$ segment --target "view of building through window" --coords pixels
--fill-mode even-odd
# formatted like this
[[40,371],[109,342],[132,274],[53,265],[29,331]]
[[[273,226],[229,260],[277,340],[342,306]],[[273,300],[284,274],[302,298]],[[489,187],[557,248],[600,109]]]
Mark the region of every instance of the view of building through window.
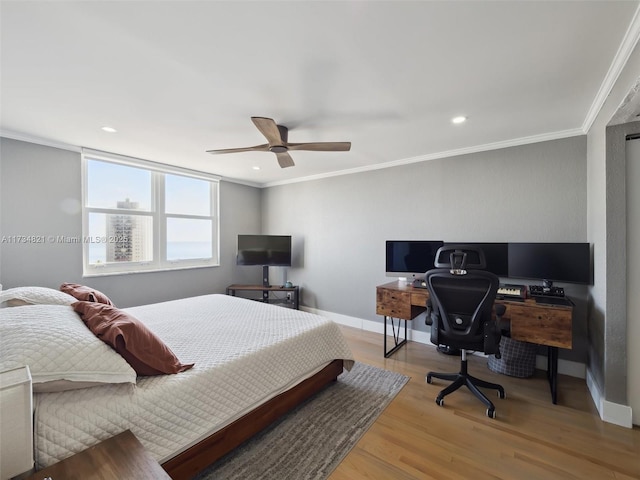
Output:
[[[107,236],[111,241],[107,242],[106,255],[106,262],[123,261],[148,261],[153,258],[153,238],[150,217],[146,217],[131,215],[107,215]],[[138,209],[138,203],[127,200],[117,202],[117,208],[132,210]]]
[[[115,262],[148,262],[153,260],[153,217],[149,216],[126,214],[111,214],[91,213],[90,218],[90,239],[105,239],[105,241],[96,240],[89,243],[89,264],[97,264]],[[117,208],[125,208],[129,210],[135,210],[138,204],[127,199],[117,202]]]

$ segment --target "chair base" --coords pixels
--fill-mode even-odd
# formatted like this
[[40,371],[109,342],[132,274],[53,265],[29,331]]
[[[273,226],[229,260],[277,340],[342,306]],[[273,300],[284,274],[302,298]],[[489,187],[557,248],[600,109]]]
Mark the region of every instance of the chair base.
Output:
[[495,406],[478,387],[487,388],[497,390],[499,398],[504,399],[506,395],[503,387],[499,384],[491,383],[468,374],[467,369],[466,351],[462,350],[461,368],[459,373],[447,373],[429,372],[426,376],[427,383],[431,384],[433,378],[452,381],[452,383],[441,391],[436,398],[436,403],[441,406],[444,404],[444,397],[462,387],[465,386],[479,399],[487,406],[486,415],[491,418],[495,418]]

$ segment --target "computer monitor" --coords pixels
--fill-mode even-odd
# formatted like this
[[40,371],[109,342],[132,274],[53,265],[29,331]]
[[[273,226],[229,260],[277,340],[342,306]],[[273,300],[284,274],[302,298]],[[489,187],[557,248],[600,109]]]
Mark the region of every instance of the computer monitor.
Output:
[[590,253],[590,243],[509,243],[508,254],[508,263],[509,277],[544,280],[549,284],[553,281],[582,284],[592,284]]
[[445,243],[442,241],[424,241],[402,240],[386,240],[386,276],[395,277],[405,277],[413,279],[419,279],[423,278],[426,271],[434,268],[434,260],[436,252]]
[[444,246],[451,245],[467,245],[482,248],[485,257],[486,265],[485,270],[491,272],[500,277],[508,277],[508,248],[509,244],[505,242],[500,243],[478,242],[446,242]]

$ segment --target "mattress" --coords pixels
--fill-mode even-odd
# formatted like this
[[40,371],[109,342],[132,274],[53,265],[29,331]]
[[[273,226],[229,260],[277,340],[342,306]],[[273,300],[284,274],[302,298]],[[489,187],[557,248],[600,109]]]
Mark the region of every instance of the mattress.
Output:
[[39,470],[129,428],[157,461],[163,463],[278,394],[312,375],[334,359],[343,359],[348,370],[353,364],[353,356],[336,323],[318,315],[225,295],[206,295],[125,309],[144,323],[169,346],[183,363],[196,363],[193,368],[179,374],[137,378],[137,384],[114,384],[54,393],[41,393],[34,396],[34,437],[36,465]]

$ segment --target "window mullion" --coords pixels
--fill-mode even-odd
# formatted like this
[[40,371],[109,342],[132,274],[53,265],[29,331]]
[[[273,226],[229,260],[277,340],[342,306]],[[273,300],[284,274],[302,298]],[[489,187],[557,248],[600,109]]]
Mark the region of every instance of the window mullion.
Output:
[[204,215],[190,214],[172,213],[168,213],[164,213],[165,218],[173,218],[194,219],[202,219],[207,220],[212,219],[215,217],[212,215]]
[[[89,215],[90,211],[87,207],[88,203],[88,174],[89,176],[88,161],[83,155],[81,158],[81,165],[82,183],[81,187],[82,199],[82,235],[84,239],[89,236]],[[82,243],[83,267],[83,272],[86,272],[90,262],[90,248],[86,241]]]
[[219,186],[218,182],[211,182],[210,189],[210,200],[211,210],[210,212],[212,220],[212,239],[215,239],[212,243],[212,258],[215,263],[219,262],[220,243],[218,230],[219,226],[218,188]]
[[166,264],[167,240],[165,204],[165,175],[157,172],[154,175],[154,206],[156,225],[155,229],[156,235],[154,235],[154,247],[157,254],[156,260],[158,265],[162,266]]
[[122,209],[110,209],[98,207],[85,207],[85,210],[90,213],[98,213],[114,215],[124,215],[147,216],[154,216],[153,211],[134,210]]

